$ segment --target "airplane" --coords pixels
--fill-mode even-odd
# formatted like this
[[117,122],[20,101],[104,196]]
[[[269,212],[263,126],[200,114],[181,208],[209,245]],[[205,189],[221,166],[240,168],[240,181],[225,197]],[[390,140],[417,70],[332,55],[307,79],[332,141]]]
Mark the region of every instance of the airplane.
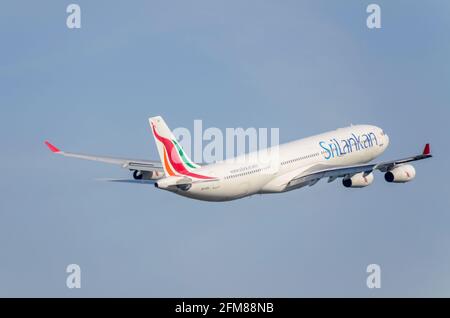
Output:
[[371,125],[354,125],[302,139],[245,154],[237,157],[201,166],[190,159],[170,130],[161,116],[148,118],[161,161],[141,160],[90,155],[62,151],[48,141],[44,141],[51,152],[62,156],[114,164],[131,171],[134,179],[106,179],[106,181],[144,184],[153,184],[156,188],[169,191],[182,196],[198,200],[219,202],[234,200],[257,194],[282,193],[307,186],[312,186],[322,179],[327,178],[329,183],[341,177],[343,186],[349,188],[362,188],[374,183],[374,170],[384,172],[384,179],[390,183],[404,183],[413,180],[416,175],[415,167],[409,163],[431,157],[430,144],[426,144],[421,154],[396,160],[374,163],[369,163],[383,153],[389,145],[389,137],[381,128]]

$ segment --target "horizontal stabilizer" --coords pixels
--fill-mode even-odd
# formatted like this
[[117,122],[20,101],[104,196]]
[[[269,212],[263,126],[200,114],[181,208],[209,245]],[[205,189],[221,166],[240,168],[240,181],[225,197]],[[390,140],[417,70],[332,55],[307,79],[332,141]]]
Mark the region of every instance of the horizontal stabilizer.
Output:
[[119,183],[128,183],[141,184],[145,184],[150,185],[155,184],[156,181],[154,180],[144,180],[126,179],[95,179],[98,181],[112,182]]

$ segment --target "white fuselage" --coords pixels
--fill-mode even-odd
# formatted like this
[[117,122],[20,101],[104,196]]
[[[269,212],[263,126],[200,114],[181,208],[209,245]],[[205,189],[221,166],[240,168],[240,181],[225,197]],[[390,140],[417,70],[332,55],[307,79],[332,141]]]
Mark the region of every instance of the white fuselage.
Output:
[[310,183],[289,184],[291,180],[302,175],[328,168],[367,163],[382,154],[389,145],[389,137],[379,127],[368,125],[355,125],[287,143],[234,158],[199,168],[196,172],[217,178],[213,181],[195,183],[187,190],[176,189],[171,191],[183,196],[206,201],[225,201],[237,199],[255,194],[276,193],[288,191],[302,187]]

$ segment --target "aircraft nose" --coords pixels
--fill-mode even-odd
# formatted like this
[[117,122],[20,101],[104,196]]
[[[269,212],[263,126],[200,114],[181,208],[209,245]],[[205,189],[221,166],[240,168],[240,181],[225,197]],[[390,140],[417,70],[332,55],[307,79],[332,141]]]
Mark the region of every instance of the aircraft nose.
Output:
[[389,144],[389,140],[390,141],[389,137],[386,133],[384,137],[385,141],[384,142],[386,148]]

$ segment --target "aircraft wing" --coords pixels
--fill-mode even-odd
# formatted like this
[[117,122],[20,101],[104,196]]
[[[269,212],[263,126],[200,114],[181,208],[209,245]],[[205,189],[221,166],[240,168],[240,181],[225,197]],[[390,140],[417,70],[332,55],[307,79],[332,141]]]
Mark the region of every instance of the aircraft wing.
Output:
[[329,178],[327,182],[331,182],[340,177],[350,177],[358,173],[364,173],[366,176],[375,170],[385,172],[393,168],[397,165],[419,160],[426,159],[432,157],[430,150],[430,145],[426,144],[422,154],[417,155],[401,159],[378,163],[337,167],[322,169],[316,169],[315,171],[310,169],[293,178],[288,184],[288,186],[292,186],[305,183],[311,186],[318,182],[321,178]]
[[68,157],[86,160],[101,162],[111,164],[118,165],[125,169],[134,170],[154,172],[159,172],[164,173],[161,162],[157,161],[153,161],[136,159],[131,159],[121,158],[102,156],[90,155],[77,153],[67,152],[62,151],[46,140],[45,143],[46,145],[52,153]]

